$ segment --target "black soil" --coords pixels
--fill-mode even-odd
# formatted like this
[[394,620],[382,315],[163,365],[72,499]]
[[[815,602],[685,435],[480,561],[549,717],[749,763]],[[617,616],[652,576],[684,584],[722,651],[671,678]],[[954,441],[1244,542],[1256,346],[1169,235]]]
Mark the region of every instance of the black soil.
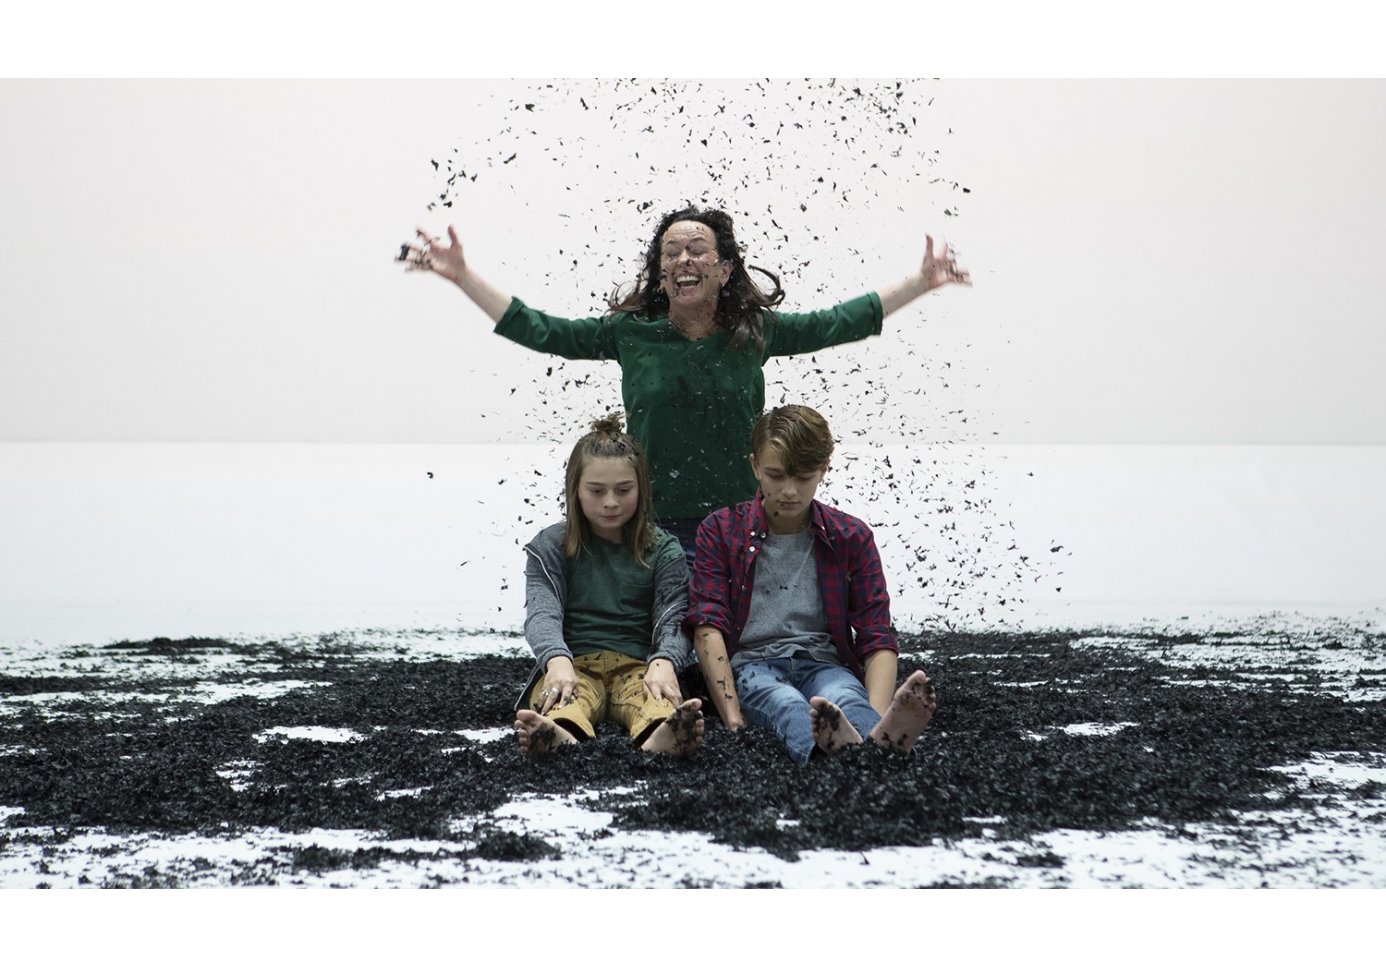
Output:
[[[558,849],[540,838],[499,831],[485,817],[521,793],[603,790],[593,807],[612,812],[617,828],[698,831],[722,842],[793,858],[798,851],[927,844],[992,828],[1005,837],[1028,837],[1058,828],[1118,830],[1152,820],[1171,825],[1234,819],[1235,812],[1295,803],[1299,794],[1277,767],[1325,751],[1386,752],[1386,721],[1381,702],[1354,702],[1316,691],[1316,673],[1302,667],[1289,685],[1244,662],[1205,668],[1163,661],[1160,650],[1075,646],[1078,633],[906,636],[900,675],[923,665],[938,687],[940,707],[912,756],[863,745],[797,768],[769,735],[753,730],[731,735],[710,717],[703,748],[686,761],[640,753],[608,726],[593,741],[529,762],[510,737],[478,744],[452,731],[506,725],[531,663],[523,658],[488,657],[449,661],[382,660],[329,637],[310,647],[160,639],[84,651],[173,658],[193,665],[209,654],[244,656],[248,669],[194,679],[130,681],[86,673],[75,678],[0,676],[0,698],[60,691],[51,701],[8,703],[0,722],[0,805],[25,808],[0,829],[0,852],[8,841],[3,827],[54,826],[57,841],[76,828],[103,827],[115,832],[200,832],[223,835],[250,828],[351,828],[458,843],[454,855],[520,861],[555,856]],[[279,679],[317,682],[274,698],[237,698],[209,705],[178,698],[189,684]],[[348,851],[309,848],[285,854],[293,869],[368,867],[409,857],[376,848]],[[351,729],[365,738],[351,743],[254,738],[265,729],[311,725]],[[1060,730],[1071,723],[1135,723],[1110,735],[1071,735]],[[1025,865],[1053,866],[1055,855],[1037,852]],[[1365,641],[1377,653],[1386,645],[1379,636]],[[422,788],[418,795],[380,795]]]

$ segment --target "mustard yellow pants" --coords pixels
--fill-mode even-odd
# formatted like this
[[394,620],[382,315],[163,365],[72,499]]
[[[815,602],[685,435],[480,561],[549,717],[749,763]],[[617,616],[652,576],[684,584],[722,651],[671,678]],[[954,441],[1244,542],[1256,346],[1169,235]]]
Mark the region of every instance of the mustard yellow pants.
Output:
[[[572,700],[565,704],[551,708],[547,715],[581,740],[594,738],[595,724],[608,719],[624,727],[634,742],[642,743],[658,724],[674,713],[675,705],[667,699],[653,699],[644,693],[643,678],[646,662],[617,652],[603,651],[576,656],[574,661],[577,683]],[[532,709],[540,709],[544,680],[542,675],[530,693],[529,702]]]

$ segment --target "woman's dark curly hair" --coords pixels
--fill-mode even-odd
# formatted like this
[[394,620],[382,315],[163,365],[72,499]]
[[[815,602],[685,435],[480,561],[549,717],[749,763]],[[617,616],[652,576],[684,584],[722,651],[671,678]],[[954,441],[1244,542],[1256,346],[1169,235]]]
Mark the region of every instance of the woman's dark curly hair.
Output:
[[690,207],[665,214],[658,224],[645,254],[643,267],[633,287],[624,296],[619,286],[608,299],[609,312],[634,312],[648,319],[664,318],[669,312],[669,299],[661,287],[662,240],[669,227],[680,220],[698,222],[710,228],[716,238],[718,258],[732,266],[731,276],[719,295],[717,317],[718,325],[732,334],[730,344],[733,349],[753,343],[758,350],[764,347],[764,312],[784,301],[784,295],[778,275],[756,266],[748,266],[769,279],[774,286],[770,292],[763,291],[750,277],[736,241],[732,218],[724,210]]

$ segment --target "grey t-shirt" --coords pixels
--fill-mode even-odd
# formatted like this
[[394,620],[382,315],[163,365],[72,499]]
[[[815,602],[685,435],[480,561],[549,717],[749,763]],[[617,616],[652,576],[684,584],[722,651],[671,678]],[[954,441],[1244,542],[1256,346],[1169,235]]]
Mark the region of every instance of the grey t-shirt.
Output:
[[788,657],[803,651],[813,659],[841,664],[828,630],[819,585],[812,533],[806,528],[793,534],[767,534],[758,553],[748,619],[731,663],[734,669],[751,661]]

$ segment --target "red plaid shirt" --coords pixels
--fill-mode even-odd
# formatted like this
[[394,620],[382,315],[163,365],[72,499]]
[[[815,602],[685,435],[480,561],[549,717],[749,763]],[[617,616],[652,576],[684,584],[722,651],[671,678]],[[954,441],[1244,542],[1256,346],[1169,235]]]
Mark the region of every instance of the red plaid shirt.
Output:
[[[811,502],[809,519],[820,589],[827,625],[841,662],[860,679],[864,674],[864,660],[870,653],[884,649],[899,653],[897,636],[890,619],[888,593],[878,551],[870,528],[860,519],[815,500]],[[684,622],[690,633],[701,625],[713,626],[722,633],[730,656],[736,652],[749,615],[755,564],[768,530],[760,493],[754,499],[711,513],[698,528],[690,593],[690,606]]]

